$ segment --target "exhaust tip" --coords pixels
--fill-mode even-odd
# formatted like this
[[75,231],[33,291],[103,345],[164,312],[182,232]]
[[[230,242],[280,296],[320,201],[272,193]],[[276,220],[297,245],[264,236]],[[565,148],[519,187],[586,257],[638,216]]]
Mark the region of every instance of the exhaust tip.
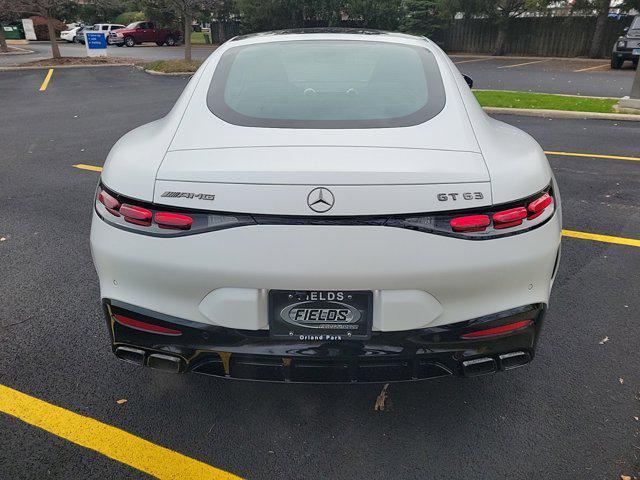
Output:
[[120,346],[115,349],[114,354],[120,359],[127,362],[142,366],[144,365],[144,358],[145,354],[144,350],[124,346]]
[[483,375],[490,374],[495,372],[497,368],[496,362],[493,358],[487,357],[479,358],[462,362],[462,366],[463,374],[467,377],[471,377]]
[[183,369],[183,360],[179,357],[174,356],[170,355],[160,354],[149,354],[147,361],[147,365],[148,367],[160,370],[171,373],[180,373]]
[[509,370],[520,367],[525,365],[531,361],[531,356],[528,352],[522,351],[510,352],[512,353],[503,354],[499,356],[500,368],[503,370]]

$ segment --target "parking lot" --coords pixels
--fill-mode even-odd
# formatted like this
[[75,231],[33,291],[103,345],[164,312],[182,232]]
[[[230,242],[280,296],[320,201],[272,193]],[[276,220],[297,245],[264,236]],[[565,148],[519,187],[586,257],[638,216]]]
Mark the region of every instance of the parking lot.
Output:
[[[189,78],[151,76],[129,67],[55,70],[45,91],[40,91],[46,70],[0,71],[0,339],[0,478],[152,478],[143,471],[167,478],[225,478],[225,472],[251,479],[288,478],[412,479],[481,478],[618,479],[621,475],[640,476],[640,358],[638,354],[638,317],[640,302],[640,123],[597,120],[570,120],[509,116],[499,118],[532,134],[547,152],[561,189],[565,234],[560,268],[535,361],[524,368],[492,376],[468,379],[448,378],[417,383],[391,384],[380,409],[382,385],[308,385],[249,383],[192,375],[174,376],[124,363],[113,357],[99,301],[99,288],[89,249],[89,229],[99,169],[113,143],[125,132],[167,113]],[[593,62],[559,65],[552,61],[506,68],[516,60],[454,57],[462,70],[474,76],[478,88],[501,88],[506,74],[515,89],[614,96],[631,83],[633,72],[598,70]],[[96,428],[96,420],[116,429]],[[92,434],[85,438],[78,433],[90,427]]]
[[[472,55],[451,55],[453,60],[461,71],[474,78],[475,88],[494,90],[511,90],[593,96],[614,97],[618,98],[629,94],[633,80],[634,71],[630,62],[626,63],[621,70],[611,70],[609,59],[572,59],[521,57],[500,57]],[[154,44],[143,44],[132,48],[109,46],[108,51],[109,56],[130,58],[134,61],[151,61],[183,58],[183,47],[158,47]],[[21,48],[32,50],[32,54],[0,56],[0,67],[15,66],[36,60],[49,58],[51,54],[49,42],[33,42]],[[81,44],[60,43],[62,56],[73,57],[81,57],[86,55],[86,48]],[[217,47],[202,45],[193,45],[193,59],[203,60]]]

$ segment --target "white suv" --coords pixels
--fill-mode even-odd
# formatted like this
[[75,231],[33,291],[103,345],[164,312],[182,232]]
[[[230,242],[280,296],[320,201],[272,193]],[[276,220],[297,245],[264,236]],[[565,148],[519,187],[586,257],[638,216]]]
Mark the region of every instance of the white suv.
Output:
[[121,29],[126,27],[121,24],[98,23],[92,26],[85,27],[82,31],[77,34],[78,41],[83,44],[85,43],[85,31],[102,31],[108,40],[110,32],[116,30]]

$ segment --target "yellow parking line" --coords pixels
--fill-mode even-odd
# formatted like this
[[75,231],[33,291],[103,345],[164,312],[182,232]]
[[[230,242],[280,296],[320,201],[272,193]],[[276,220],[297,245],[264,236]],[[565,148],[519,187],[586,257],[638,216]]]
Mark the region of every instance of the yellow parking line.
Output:
[[606,155],[598,154],[582,153],[564,152],[548,151],[544,151],[548,155],[566,156],[573,157],[595,158],[606,159],[622,160],[629,161],[640,161],[639,157],[624,156]]
[[90,165],[82,164],[74,164],[73,167],[80,169],[99,172],[103,171],[102,167]]
[[640,247],[640,239],[635,239],[619,237],[589,233],[576,231],[566,230],[562,231],[563,236],[587,240],[623,245],[638,247]]
[[575,70],[574,69],[574,73],[581,72],[589,71],[598,69],[609,66],[609,64],[602,64],[602,65]]
[[41,86],[40,87],[39,91],[45,91],[48,85],[53,73],[54,69],[50,68],[52,69],[49,69],[47,74]]
[[508,65],[497,67],[498,69],[515,68],[517,67],[546,62],[549,60],[547,59],[543,59],[545,60],[541,60],[535,61],[522,63],[518,64]]
[[152,443],[129,433],[91,418],[80,415],[2,385],[0,385],[0,411],[5,413],[71,442],[94,451],[160,479],[184,479],[237,480],[241,478],[232,474]]

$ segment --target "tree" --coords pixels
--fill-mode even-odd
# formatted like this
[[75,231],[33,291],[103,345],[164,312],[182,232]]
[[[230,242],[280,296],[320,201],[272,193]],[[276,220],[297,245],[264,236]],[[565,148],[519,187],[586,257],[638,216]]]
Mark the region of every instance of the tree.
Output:
[[[183,25],[184,37],[184,60],[188,62],[192,61],[191,35],[194,18],[199,12],[207,11],[210,12],[220,5],[221,0],[142,0],[146,11],[151,10],[158,13],[162,12],[169,15],[164,18],[176,18],[180,19]],[[151,19],[156,19],[154,14]]]
[[493,55],[503,55],[505,51],[508,29],[512,19],[521,16],[526,12],[537,12],[544,11],[551,2],[548,0],[458,0],[460,11],[470,16],[483,16],[492,19],[498,33]]
[[10,20],[10,12],[8,6],[8,0],[0,0],[0,52],[5,53],[9,52],[9,48],[8,48],[3,28],[2,27],[2,21]]
[[440,29],[445,28],[448,23],[453,20],[460,7],[460,2],[456,0],[402,0],[402,17],[400,25],[400,30],[414,34],[430,36]]
[[365,27],[386,30],[396,30],[399,26],[402,10],[402,2],[399,0],[346,0],[344,6],[344,10],[350,19],[358,20],[362,20]]
[[7,11],[22,14],[29,14],[42,16],[46,21],[51,47],[53,59],[57,59],[61,58],[60,51],[57,42],[53,21],[66,10],[74,6],[70,0],[11,0],[6,2]]

